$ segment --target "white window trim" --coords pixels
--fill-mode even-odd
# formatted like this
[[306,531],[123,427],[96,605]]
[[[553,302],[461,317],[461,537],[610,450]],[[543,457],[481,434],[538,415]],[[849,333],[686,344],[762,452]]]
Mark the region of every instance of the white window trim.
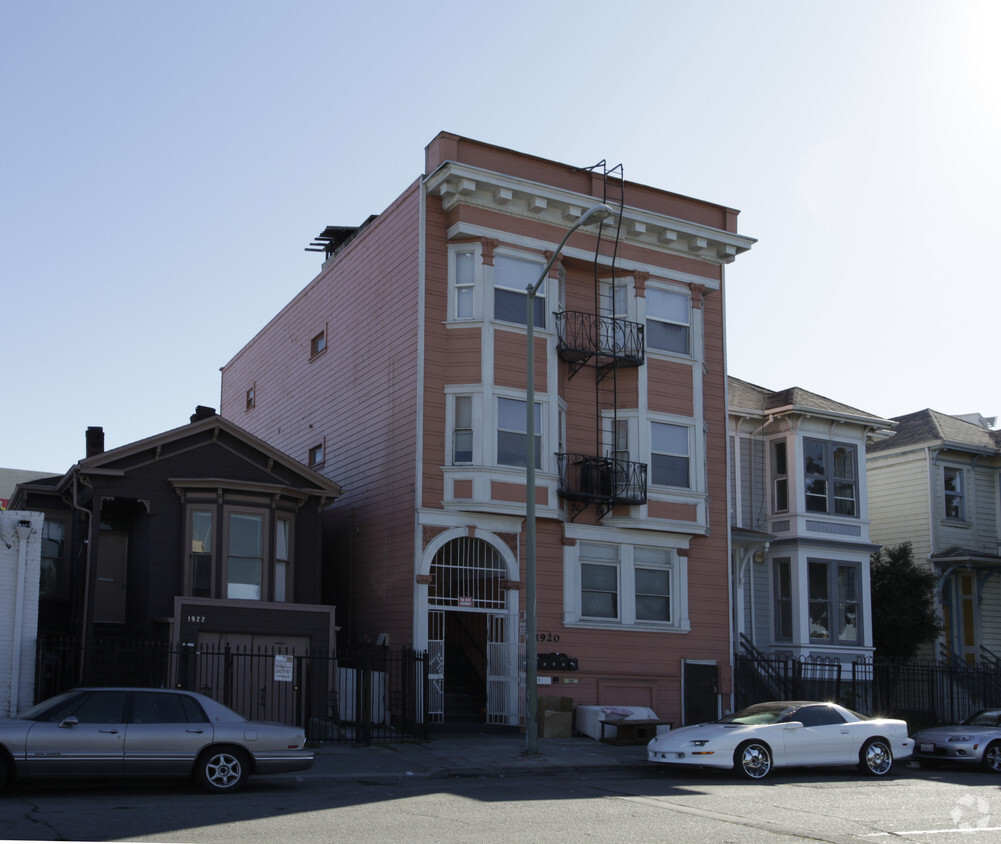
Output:
[[[699,434],[699,429],[694,420],[689,417],[680,417],[663,414],[650,414],[647,421],[643,449],[648,467],[648,490],[684,495],[703,494],[705,487],[705,461],[699,457],[704,454],[703,440]],[[686,428],[688,431],[689,487],[682,487],[656,484],[653,479],[652,423],[656,422]]]
[[[661,357],[688,361],[697,360],[702,357],[696,351],[702,349],[701,322],[697,318],[701,311],[695,308],[692,299],[691,289],[686,285],[673,284],[667,281],[658,279],[650,279],[645,286],[645,290],[655,290],[682,295],[688,300],[688,351],[684,353],[652,347],[647,336],[644,345],[646,354]],[[645,330],[648,319],[657,319],[648,315],[647,310],[647,300],[644,294],[642,308],[642,314],[637,313],[637,321],[642,323]]]
[[[511,391],[494,389],[490,403],[490,410],[491,416],[489,428],[491,435],[491,465],[503,470],[512,470],[524,473],[526,468],[499,463],[497,449],[497,442],[499,431],[499,423],[498,400],[502,398],[518,401],[525,405],[527,400],[524,391]],[[536,395],[535,404],[540,407],[539,423],[535,432],[536,437],[540,439],[540,460],[541,466],[537,467],[537,472],[552,474],[554,458],[548,445],[551,441],[551,435],[548,426],[549,422],[548,403],[543,396]]]
[[[282,602],[293,603],[295,599],[294,588],[295,552],[295,519],[293,513],[277,512],[275,516],[275,525],[273,535],[273,552],[269,579],[271,592],[270,599],[277,601],[277,576],[279,559],[277,543],[278,539],[278,524],[284,520],[288,523],[287,555],[285,560],[286,568],[285,596]],[[265,570],[268,566],[267,559],[265,559]]]
[[[482,385],[450,385],[445,388],[446,398],[446,442],[445,465],[458,467],[483,466],[483,438],[482,434],[484,430]],[[455,401],[456,396],[469,396],[471,401],[472,447],[472,459],[470,463],[454,463]]]
[[[483,320],[483,309],[484,269],[482,259],[482,246],[477,242],[466,242],[448,245],[448,277],[447,312],[446,323],[453,323],[463,325]],[[473,253],[473,304],[471,317],[457,317],[458,299],[456,284],[457,277],[456,262],[456,254],[466,252]]]
[[[495,313],[495,292],[497,288],[495,282],[497,257],[508,257],[538,264],[540,274],[546,263],[543,256],[533,252],[521,251],[507,247],[498,247],[495,251],[493,265],[483,267],[484,289],[485,299],[489,299],[489,312],[491,321],[503,326],[517,326],[525,331],[526,327],[524,323],[505,320],[498,318]],[[552,314],[559,296],[558,278],[554,278],[550,267],[550,272],[545,282],[540,286],[535,298],[544,300],[544,325],[534,327],[535,333],[543,332],[548,333],[554,331],[554,318]],[[504,286],[499,289],[520,293],[527,296],[527,287],[519,289]],[[489,287],[489,296],[485,295]]]
[[[670,633],[690,632],[691,627],[688,611],[688,554],[678,553],[688,548],[687,542],[680,537],[651,536],[644,532],[613,530],[597,526],[567,524],[565,529],[567,538],[578,540],[564,548],[564,625],[573,628],[616,630],[636,630]],[[619,620],[605,620],[582,617],[581,609],[580,542],[590,542],[619,545]],[[637,546],[670,550],[670,590],[671,622],[665,623],[646,620],[637,621],[635,617],[635,563],[633,549]],[[641,562],[640,567],[652,568],[657,566]]]
[[[222,541],[222,553],[220,561],[222,597],[231,600],[240,600],[266,602],[272,599],[271,591],[274,567],[273,541],[271,525],[271,514],[268,509],[241,506],[225,505],[223,508],[221,529],[223,530]],[[260,517],[262,526],[261,551],[262,555],[261,594],[259,598],[230,598],[228,594],[229,584],[228,572],[230,525],[230,516],[235,514]]]
[[[942,464],[941,480],[939,485],[941,493],[942,515],[942,522],[952,526],[961,526],[970,524],[970,511],[971,503],[969,494],[970,486],[970,476],[966,467],[960,464],[953,464]],[[946,499],[949,494],[946,488],[946,470],[954,470],[960,479],[961,488],[958,494],[961,500],[962,512],[959,517],[950,517],[947,512]]]

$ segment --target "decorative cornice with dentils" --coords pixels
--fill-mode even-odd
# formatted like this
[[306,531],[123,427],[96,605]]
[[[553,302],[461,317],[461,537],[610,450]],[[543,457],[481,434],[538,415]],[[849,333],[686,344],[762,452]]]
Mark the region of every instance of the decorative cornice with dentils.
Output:
[[[563,227],[577,220],[596,200],[591,197],[449,161],[425,182],[428,193],[441,199],[443,210],[448,211],[459,205],[478,207]],[[627,206],[623,209],[620,235],[626,242],[667,253],[686,256],[718,265],[732,262],[737,255],[749,249],[756,242],[754,238]],[[618,224],[617,215],[607,221],[606,226],[614,227]],[[584,224],[583,231],[594,230],[594,225]]]

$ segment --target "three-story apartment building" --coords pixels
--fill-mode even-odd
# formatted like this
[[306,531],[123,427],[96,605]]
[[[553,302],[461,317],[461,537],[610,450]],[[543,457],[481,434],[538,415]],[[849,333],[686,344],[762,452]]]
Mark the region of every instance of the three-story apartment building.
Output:
[[[345,639],[410,644],[432,654],[432,718],[447,721],[471,702],[482,721],[519,724],[524,686],[526,453],[534,452],[538,525],[537,613],[540,680],[578,704],[646,706],[678,722],[715,715],[729,687],[730,641],[726,482],[726,377],[724,347],[724,267],[754,242],[738,233],[736,210],[626,181],[618,169],[572,167],[442,132],[426,148],[426,171],[383,212],[359,227],[328,227],[313,244],[325,257],[320,273],[222,369],[222,415],[334,479],[344,488],[326,521],[330,588],[322,598],[336,604]],[[612,219],[574,231],[542,281],[534,311],[534,445],[527,441],[526,298],[571,226],[599,201],[615,209]]]
[[729,398],[731,450],[731,523],[734,617],[737,645],[796,658],[832,657],[846,664],[873,651],[870,603],[870,554],[878,547],[869,540],[865,451],[867,442],[885,440],[894,423],[797,387],[776,392],[731,377]]

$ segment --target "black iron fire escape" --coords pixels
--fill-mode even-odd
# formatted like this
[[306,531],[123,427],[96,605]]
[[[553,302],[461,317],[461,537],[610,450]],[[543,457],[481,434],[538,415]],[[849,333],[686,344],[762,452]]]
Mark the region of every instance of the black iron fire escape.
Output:
[[[568,453],[558,454],[560,483],[559,494],[570,503],[571,521],[593,503],[601,519],[616,506],[646,504],[648,465],[626,459],[615,449],[618,426],[618,375],[620,369],[640,367],[644,362],[644,325],[624,319],[617,311],[616,287],[618,283],[615,262],[624,205],[624,181],[621,164],[609,169],[603,160],[589,169],[603,174],[603,201],[617,212],[614,228],[606,235],[604,223],[599,226],[594,265],[594,298],[591,312],[565,311],[556,314],[559,357],[569,364],[568,377],[572,379],[583,370],[592,370],[594,375],[595,429],[596,454]],[[611,251],[611,267],[599,267],[599,255]],[[610,421],[610,430],[603,430],[603,420]],[[603,290],[602,274],[608,276]]]

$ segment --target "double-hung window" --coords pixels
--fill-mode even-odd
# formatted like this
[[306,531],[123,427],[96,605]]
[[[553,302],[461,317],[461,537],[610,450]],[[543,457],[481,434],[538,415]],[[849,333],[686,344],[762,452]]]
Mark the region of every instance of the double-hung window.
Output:
[[621,282],[617,284],[613,281],[602,281],[599,287],[599,309],[600,321],[598,329],[598,345],[603,352],[615,354],[626,351],[627,333],[624,321],[628,319],[628,288]]
[[455,395],[453,401],[453,426],[452,465],[473,463],[473,438],[472,395]]
[[[526,401],[502,397],[497,398],[497,464],[525,468],[526,464],[526,438],[527,432]],[[542,418],[541,405],[535,402],[534,417],[535,438],[534,449],[536,469],[542,469]]]
[[581,541],[579,545],[578,566],[579,611],[575,614],[578,622],[600,625],[614,623],[626,626],[669,626],[675,621],[673,580],[675,572],[672,549],[591,541]]
[[776,513],[787,512],[789,508],[788,501],[788,478],[787,445],[786,440],[778,440],[772,442],[772,478],[773,482],[772,503],[772,510]]
[[264,559],[264,515],[258,514],[233,512],[228,514],[227,573],[226,598],[261,600],[262,594]]
[[67,568],[67,560],[66,526],[64,521],[47,518],[43,522],[42,531],[39,592],[41,598],[64,598],[68,595]]
[[858,564],[817,561],[809,561],[808,566],[809,617],[809,635],[811,641],[835,644],[859,644],[861,631],[860,568]]
[[477,254],[474,249],[456,250],[453,254],[453,290],[452,317],[457,320],[473,319],[475,315],[476,266]]
[[841,443],[810,439],[803,439],[806,511],[834,515],[855,517],[858,511],[857,506],[858,498],[856,450],[854,446]]
[[966,512],[963,469],[954,467],[943,467],[943,480],[945,515],[946,519],[964,521]]
[[649,286],[646,290],[647,315],[646,326],[646,345],[648,349],[664,351],[684,355],[690,355],[691,304],[687,294]]
[[681,425],[659,422],[651,422],[651,451],[650,482],[655,485],[690,489],[691,483],[690,428]]
[[273,600],[280,602],[287,601],[291,590],[291,556],[292,522],[290,518],[281,516],[276,519],[275,536],[275,560],[274,573]]
[[776,641],[791,641],[794,635],[793,626],[793,604],[791,570],[791,562],[788,557],[774,560],[773,570],[774,582],[775,616],[774,633]]
[[[527,289],[538,281],[545,264],[539,262],[502,254],[494,254],[494,319],[526,325]],[[547,279],[539,288],[533,302],[534,327],[546,328],[546,307]]]
[[619,546],[601,543],[581,542],[580,560],[581,617],[604,620],[619,620]]
[[214,551],[213,510],[207,509],[191,509],[189,513],[190,522],[189,526],[190,544],[188,577],[189,583],[189,594],[194,597],[212,597]]

